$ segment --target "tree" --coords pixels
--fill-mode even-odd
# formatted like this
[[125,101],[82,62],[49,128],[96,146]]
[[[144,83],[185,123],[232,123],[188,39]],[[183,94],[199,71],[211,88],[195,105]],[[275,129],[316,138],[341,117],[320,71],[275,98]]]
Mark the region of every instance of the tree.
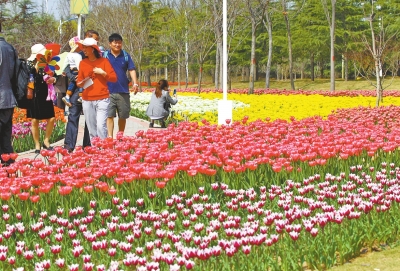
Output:
[[254,83],[256,75],[255,76],[256,70],[256,32],[258,25],[262,23],[263,17],[265,13],[266,7],[268,5],[268,1],[263,2],[263,1],[246,0],[246,4],[249,16],[248,17],[251,23],[251,47],[250,68],[250,72],[249,89],[248,93],[253,95],[254,91]]
[[336,15],[335,17],[336,7],[336,0],[331,0],[331,10],[329,11],[327,0],[321,0],[327,20],[329,25],[330,31],[330,47],[331,55],[330,53],[331,58],[330,59],[331,63],[330,70],[331,71],[330,78],[331,78],[330,83],[330,90],[333,91],[335,90],[335,25]]
[[360,74],[368,80],[370,80],[370,75],[375,78],[375,84],[371,79],[370,84],[376,87],[376,107],[383,101],[383,91],[385,87],[383,83],[388,72],[391,70],[392,77],[392,81],[397,72],[399,63],[397,62],[393,65],[387,65],[392,57],[393,57],[391,53],[394,48],[398,48],[397,42],[395,39],[399,33],[398,26],[390,25],[390,19],[388,19],[388,25],[386,28],[383,22],[383,16],[386,10],[388,15],[393,12],[397,13],[398,11],[391,5],[386,5],[384,1],[380,4],[372,2],[367,2],[362,5],[365,16],[365,22],[368,22],[370,32],[368,34],[363,32],[362,41],[369,54],[364,56],[363,61],[359,66],[361,71]]

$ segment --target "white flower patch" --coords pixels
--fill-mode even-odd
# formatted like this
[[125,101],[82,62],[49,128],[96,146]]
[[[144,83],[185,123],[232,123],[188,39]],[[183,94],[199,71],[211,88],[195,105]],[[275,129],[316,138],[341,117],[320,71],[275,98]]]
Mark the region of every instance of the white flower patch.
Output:
[[[221,99],[212,99],[214,100],[207,99],[203,99],[199,97],[195,96],[178,96],[178,102],[176,105],[172,105],[172,109],[177,113],[194,114],[192,113],[218,112],[218,101]],[[131,99],[130,97],[132,107],[140,111],[146,111],[148,104],[149,104],[152,93],[146,92],[140,92],[135,95],[131,95]],[[251,105],[238,101],[232,101],[233,110],[250,106]]]

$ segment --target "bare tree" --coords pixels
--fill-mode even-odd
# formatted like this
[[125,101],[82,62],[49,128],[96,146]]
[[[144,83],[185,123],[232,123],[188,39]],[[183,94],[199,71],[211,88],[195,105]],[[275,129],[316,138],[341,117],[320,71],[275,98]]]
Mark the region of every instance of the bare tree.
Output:
[[[288,42],[288,51],[289,69],[289,73],[291,84],[292,91],[293,90],[295,90],[294,80],[293,67],[293,62],[292,43],[291,27],[290,23],[289,10],[292,14],[293,12],[292,18],[295,19],[296,17],[300,12],[304,4],[305,0],[301,0],[303,1],[297,5],[293,5],[293,2],[286,0],[280,0],[281,2],[282,12],[284,19],[285,24],[286,26]],[[288,6],[290,2],[290,9],[288,9]]]
[[265,9],[265,18],[263,21],[264,26],[266,29],[268,33],[268,58],[266,66],[266,70],[265,87],[268,88],[270,87],[270,77],[272,61],[273,44],[272,25],[271,13],[272,11],[269,7],[269,3],[267,0],[267,5]]
[[335,22],[336,18],[335,14],[336,10],[336,0],[331,0],[331,12],[329,12],[327,1],[328,0],[321,0],[326,17],[329,25],[330,31],[330,43],[331,57],[330,62],[331,60],[330,67],[330,90],[333,91],[335,90],[335,52],[334,48],[335,44],[335,28],[336,24]]
[[256,31],[258,26],[262,23],[266,8],[269,2],[268,1],[250,0],[246,0],[246,5],[249,13],[249,17],[251,24],[251,52],[250,71],[249,90],[248,94],[254,94],[254,83],[256,76]]
[[[373,0],[370,7],[371,8],[370,13],[365,20],[369,22],[370,32],[369,38],[365,32],[362,36],[362,41],[369,54],[365,56],[361,53],[361,57],[358,57],[358,65],[355,65],[358,74],[370,82],[370,84],[376,88],[376,106],[379,106],[380,102],[383,102],[383,90],[391,84],[395,76],[399,66],[398,62],[389,61],[394,58],[396,58],[397,52],[393,53],[392,51],[398,51],[392,49],[394,38],[400,32],[397,30],[393,32],[386,37],[389,31],[385,28],[381,17],[379,17],[377,21]],[[390,70],[392,77],[388,84],[384,86],[385,77]],[[372,80],[371,76],[375,78],[375,84]],[[376,22],[378,23],[378,29],[375,28]],[[385,64],[389,62],[389,66]]]

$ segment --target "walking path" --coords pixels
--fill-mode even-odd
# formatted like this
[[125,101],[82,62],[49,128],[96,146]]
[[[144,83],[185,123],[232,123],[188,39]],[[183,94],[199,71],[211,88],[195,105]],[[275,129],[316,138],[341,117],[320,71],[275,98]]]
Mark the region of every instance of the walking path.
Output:
[[[126,126],[124,134],[130,136],[134,136],[137,131],[142,130],[147,131],[149,128],[149,122],[132,116],[127,119]],[[84,131],[84,115],[81,115],[79,123],[79,128],[77,142],[77,146],[82,146]],[[18,156],[17,161],[24,158],[35,159],[39,158],[44,159],[41,155],[34,154],[34,150],[30,150],[25,152],[19,153]],[[118,130],[118,118],[115,118],[114,123],[114,139]],[[52,143],[51,146],[55,147],[56,146],[64,146],[64,139],[60,140],[60,141]]]

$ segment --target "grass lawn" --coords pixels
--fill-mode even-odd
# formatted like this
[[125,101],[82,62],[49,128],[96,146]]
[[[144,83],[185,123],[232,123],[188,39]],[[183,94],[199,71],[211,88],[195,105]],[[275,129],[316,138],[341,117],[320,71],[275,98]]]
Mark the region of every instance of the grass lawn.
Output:
[[337,266],[330,269],[330,270],[335,271],[396,271],[400,270],[400,246],[398,245],[391,248],[387,247],[379,251],[369,252],[363,253],[360,257],[356,258],[352,261],[341,266]]

